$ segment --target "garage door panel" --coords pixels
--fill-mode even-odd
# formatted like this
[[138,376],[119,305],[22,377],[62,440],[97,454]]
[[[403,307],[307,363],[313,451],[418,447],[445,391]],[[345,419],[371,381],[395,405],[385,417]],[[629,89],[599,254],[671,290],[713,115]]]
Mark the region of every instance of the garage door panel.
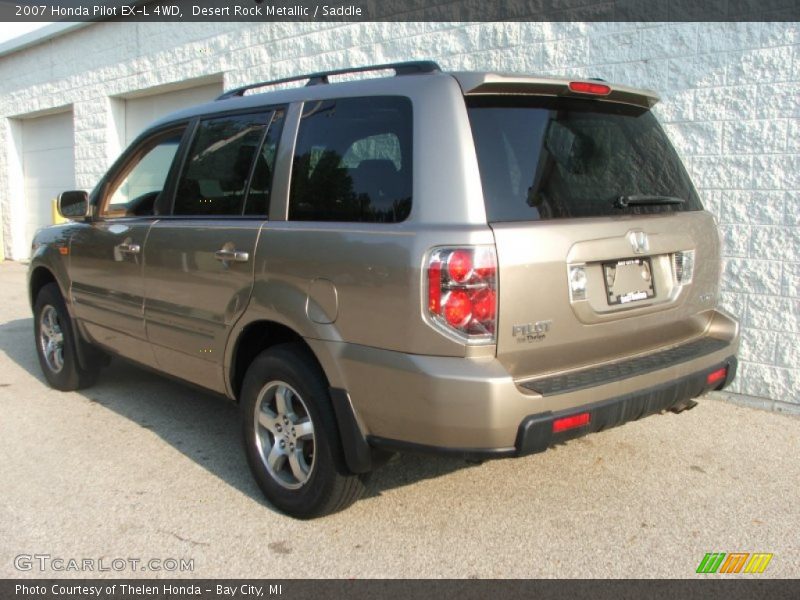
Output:
[[61,191],[75,188],[73,117],[71,111],[54,115],[24,119],[22,123],[22,163],[25,207],[25,249],[29,248],[33,236],[37,229],[52,224],[52,201]]
[[30,152],[62,148],[66,146],[72,147],[73,137],[73,121],[71,111],[57,114],[23,120],[23,152]]
[[52,216],[52,200],[56,198],[64,189],[54,186],[46,186],[42,187],[32,188],[26,191],[26,200],[28,203],[28,220],[39,223],[39,227],[51,224]]
[[71,146],[31,152],[25,151],[23,161],[23,169],[25,176],[25,186],[35,188],[49,186],[56,186],[58,181],[69,182],[74,181],[74,169],[73,150]]

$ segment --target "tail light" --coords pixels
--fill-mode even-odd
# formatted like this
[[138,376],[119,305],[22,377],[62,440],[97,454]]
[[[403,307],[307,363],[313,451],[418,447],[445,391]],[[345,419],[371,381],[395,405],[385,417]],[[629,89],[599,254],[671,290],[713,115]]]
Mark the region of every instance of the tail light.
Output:
[[672,255],[672,265],[676,284],[681,285],[686,285],[692,282],[695,260],[695,250],[689,250],[687,251],[678,251]]
[[427,262],[427,315],[432,323],[447,333],[455,334],[469,343],[494,343],[497,317],[497,261],[494,246],[473,246],[475,247],[437,248],[430,255]]

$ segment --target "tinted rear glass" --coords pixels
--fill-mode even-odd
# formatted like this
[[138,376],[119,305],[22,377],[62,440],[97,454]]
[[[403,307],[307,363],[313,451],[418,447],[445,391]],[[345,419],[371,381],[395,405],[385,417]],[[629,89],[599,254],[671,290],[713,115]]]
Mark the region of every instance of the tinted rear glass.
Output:
[[[478,160],[489,222],[602,216],[626,214],[645,214],[702,209],[701,205],[691,182],[673,147],[650,111],[625,105],[590,100],[572,99],[505,97],[477,97],[466,99]],[[619,197],[634,195],[681,197],[683,204],[631,206],[621,209],[613,205]]]

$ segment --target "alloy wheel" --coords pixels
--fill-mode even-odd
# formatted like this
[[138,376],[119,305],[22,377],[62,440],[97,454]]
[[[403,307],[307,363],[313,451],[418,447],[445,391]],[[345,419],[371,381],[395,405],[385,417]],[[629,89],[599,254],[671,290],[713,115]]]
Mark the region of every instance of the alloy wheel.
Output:
[[50,305],[46,305],[41,312],[39,323],[39,344],[46,363],[49,369],[54,373],[60,373],[64,366],[64,339],[58,314],[55,308]]
[[314,468],[314,457],[315,443],[314,426],[307,407],[299,393],[287,383],[280,381],[271,381],[262,388],[256,401],[254,424],[259,455],[270,476],[282,487],[293,490],[302,487],[308,480]]

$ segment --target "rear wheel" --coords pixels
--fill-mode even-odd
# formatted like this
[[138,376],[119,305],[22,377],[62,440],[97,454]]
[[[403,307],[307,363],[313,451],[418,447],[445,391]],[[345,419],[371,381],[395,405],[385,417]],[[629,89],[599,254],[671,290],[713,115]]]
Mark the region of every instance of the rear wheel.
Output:
[[350,473],[346,466],[324,375],[304,349],[294,344],[283,344],[262,352],[252,363],[246,374],[242,391],[243,438],[248,462],[258,485],[270,503],[285,513],[298,518],[314,518],[342,510],[357,500],[364,493],[366,476]]
[[99,369],[98,364],[88,369],[80,367],[71,320],[64,301],[57,284],[51,283],[42,287],[37,296],[34,307],[34,330],[37,353],[42,370],[49,384],[54,388],[64,391],[70,391],[90,386],[96,381]]

